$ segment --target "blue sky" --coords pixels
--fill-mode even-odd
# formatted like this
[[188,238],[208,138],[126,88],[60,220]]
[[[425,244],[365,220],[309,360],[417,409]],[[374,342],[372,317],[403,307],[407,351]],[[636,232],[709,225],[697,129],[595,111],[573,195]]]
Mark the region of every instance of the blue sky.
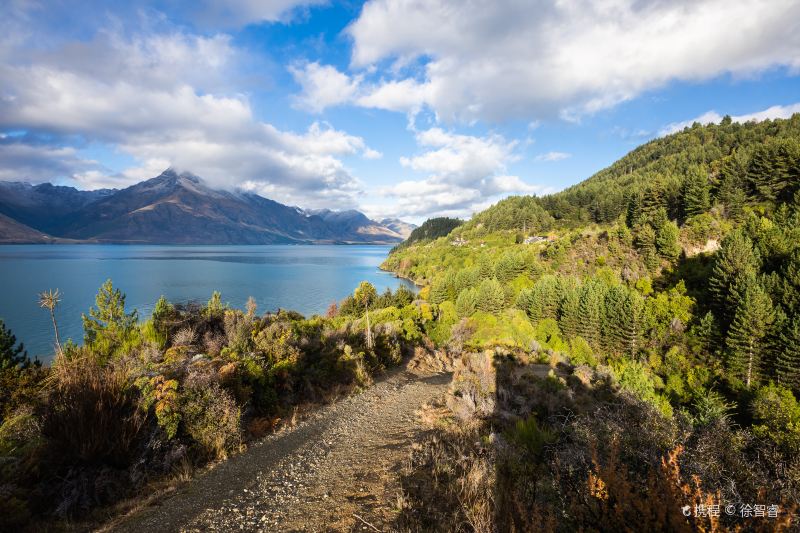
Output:
[[785,117],[800,111],[800,1],[712,0],[665,2],[661,0],[461,1],[380,0],[335,2],[292,0],[201,0],[193,2],[146,1],[125,3],[9,0],[0,7],[0,180],[49,181],[85,188],[123,187],[156,175],[169,166],[196,173],[216,187],[251,190],[289,204],[312,208],[360,208],[373,217],[394,216],[417,222],[436,215],[466,216],[510,194],[540,194],[560,190],[589,176],[643,142],[698,121],[713,122],[728,114],[741,121]]

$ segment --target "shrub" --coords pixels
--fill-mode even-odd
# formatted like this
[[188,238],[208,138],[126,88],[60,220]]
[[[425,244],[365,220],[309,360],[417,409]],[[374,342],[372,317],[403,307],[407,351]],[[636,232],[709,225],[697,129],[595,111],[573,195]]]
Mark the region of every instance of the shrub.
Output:
[[70,360],[59,356],[54,365],[41,415],[42,433],[47,440],[52,457],[63,463],[104,464],[123,466],[129,465],[135,456],[134,449],[142,433],[145,417],[139,407],[138,390],[130,384],[127,377],[121,372],[112,367],[102,367],[93,358],[81,358]]
[[769,438],[791,450],[800,450],[800,404],[789,389],[773,384],[759,389],[752,403],[751,409],[756,423],[752,429],[757,435]]
[[206,387],[190,387],[182,397],[182,414],[184,428],[186,432],[198,446],[198,450],[202,456],[214,459],[225,459],[229,453],[238,449],[241,445],[240,410],[231,395],[214,382]]

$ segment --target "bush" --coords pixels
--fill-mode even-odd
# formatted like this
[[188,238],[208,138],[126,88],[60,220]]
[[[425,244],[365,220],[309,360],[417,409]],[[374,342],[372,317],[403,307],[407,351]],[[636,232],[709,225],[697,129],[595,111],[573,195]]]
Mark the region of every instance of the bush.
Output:
[[198,450],[202,456],[214,459],[225,459],[229,453],[238,449],[241,445],[240,410],[231,395],[214,382],[206,387],[193,387],[188,389],[182,398],[182,410],[184,430],[198,446]]
[[800,405],[790,390],[774,384],[759,388],[751,407],[755,422],[753,429],[757,435],[769,438],[790,450],[800,451]]
[[105,464],[121,467],[128,466],[135,457],[134,450],[144,428],[145,416],[139,408],[138,390],[131,384],[124,373],[111,367],[102,367],[94,359],[84,358],[69,360],[60,356],[54,365],[41,415],[42,433],[47,440],[51,456],[60,463]]

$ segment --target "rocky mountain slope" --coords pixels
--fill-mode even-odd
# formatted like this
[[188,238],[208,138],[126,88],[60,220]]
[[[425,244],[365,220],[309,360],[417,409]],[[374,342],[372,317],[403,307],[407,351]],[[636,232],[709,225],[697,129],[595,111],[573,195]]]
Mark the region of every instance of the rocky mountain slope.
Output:
[[[173,244],[262,244],[285,243],[396,243],[404,239],[402,234],[353,210],[338,212],[328,210],[308,212],[276,202],[248,192],[234,192],[212,189],[197,176],[168,169],[160,175],[122,190],[80,191],[76,189],[45,184],[35,186],[19,183],[0,183],[0,214],[37,232],[58,238],[95,242]],[[23,242],[41,242],[39,237],[16,228],[13,239]]]

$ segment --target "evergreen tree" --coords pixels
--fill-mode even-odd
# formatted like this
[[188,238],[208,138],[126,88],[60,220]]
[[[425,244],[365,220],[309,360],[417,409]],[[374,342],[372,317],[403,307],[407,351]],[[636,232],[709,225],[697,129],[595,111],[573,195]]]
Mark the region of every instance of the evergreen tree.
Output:
[[580,293],[578,306],[579,310],[578,335],[585,339],[594,348],[600,348],[601,334],[605,295],[605,286],[599,281],[592,279],[582,285]]
[[519,305],[528,315],[534,322],[547,318],[557,318],[559,304],[561,297],[561,286],[559,278],[553,275],[544,275],[537,280],[532,288],[526,292],[524,297],[520,295]]
[[499,313],[503,309],[505,301],[505,293],[501,284],[496,279],[493,278],[482,281],[478,288],[477,295],[477,307],[479,310],[495,314]]
[[414,293],[410,289],[403,285],[399,286],[394,293],[393,300],[393,305],[398,308],[402,308],[410,304],[414,301],[415,297]]
[[603,327],[604,341],[607,348],[617,353],[626,353],[632,356],[638,352],[644,332],[644,299],[638,291],[630,290],[623,286],[612,286],[607,292],[605,302],[605,310]]
[[756,147],[751,156],[747,170],[747,177],[752,193],[758,197],[770,201],[775,199],[776,193],[773,181],[774,161],[773,147],[769,144],[761,144]]
[[686,218],[704,213],[710,208],[710,189],[708,179],[706,174],[699,165],[691,167],[684,183],[683,196],[683,211]]
[[479,298],[478,295],[478,290],[474,288],[466,288],[460,292],[456,300],[456,311],[460,318],[470,317],[477,310]]
[[786,326],[779,328],[777,358],[775,372],[777,378],[780,383],[789,387],[795,390],[800,390],[800,316],[795,316]]
[[476,286],[478,281],[479,273],[478,269],[474,268],[466,268],[458,271],[454,280],[454,289],[459,295],[464,289]]
[[110,355],[124,342],[136,325],[138,318],[137,312],[125,313],[125,295],[118,289],[114,288],[110,278],[101,286],[95,300],[96,307],[90,307],[89,316],[82,314],[85,344],[92,347],[98,351],[100,355]]
[[577,336],[580,328],[580,289],[576,284],[568,283],[562,283],[561,300],[559,304],[559,326],[564,333],[565,337],[570,338]]
[[781,275],[778,281],[779,285],[775,291],[785,309],[791,314],[800,312],[800,248],[798,248],[786,259],[781,269]]
[[162,295],[156,303],[152,315],[153,325],[156,331],[163,339],[169,338],[170,322],[176,318],[176,312],[174,306]]
[[655,243],[658,253],[664,258],[670,261],[675,261],[680,254],[681,248],[679,242],[679,230],[676,224],[670,220],[666,220],[657,227]]
[[478,279],[482,281],[483,280],[492,279],[495,275],[495,267],[493,262],[488,255],[484,255],[479,258],[478,264]]
[[222,302],[221,297],[221,293],[218,291],[213,291],[211,297],[204,308],[203,313],[206,317],[211,318],[215,317],[219,318],[223,315],[225,310],[225,306]]
[[22,343],[17,344],[16,338],[12,333],[5,325],[4,321],[0,318],[0,371],[10,369],[28,366],[30,361]]
[[748,388],[760,381],[764,371],[763,364],[766,353],[769,349],[768,342],[771,327],[774,320],[774,311],[772,303],[766,292],[752,274],[745,280],[741,300],[736,308],[735,316],[727,336],[728,358],[728,368],[731,373],[743,381]]
[[449,299],[450,299],[450,294],[452,290],[452,278],[446,275],[435,279],[431,287],[429,299],[432,303],[439,304]]
[[636,230],[635,244],[645,262],[645,265],[651,270],[655,269],[658,264],[658,256],[656,250],[656,231],[648,224],[640,225]]
[[642,211],[643,195],[640,189],[634,189],[628,196],[627,200],[626,219],[626,225],[631,228],[632,228],[638,225],[642,222]]
[[726,214],[729,218],[736,220],[740,218],[744,204],[748,198],[745,192],[747,187],[746,176],[747,159],[745,155],[736,151],[717,162],[717,180],[714,192],[716,200],[724,205]]
[[742,281],[749,276],[754,276],[758,272],[760,261],[757,253],[754,249],[752,241],[740,231],[735,231],[724,240],[720,249],[716,255],[712,275],[709,281],[709,287],[716,314],[720,319],[720,324],[724,334],[733,320],[735,311],[742,295],[741,288]]
[[510,251],[503,254],[497,263],[495,267],[496,276],[499,281],[504,282],[510,281],[520,274],[525,270],[525,263],[520,254],[515,251]]

